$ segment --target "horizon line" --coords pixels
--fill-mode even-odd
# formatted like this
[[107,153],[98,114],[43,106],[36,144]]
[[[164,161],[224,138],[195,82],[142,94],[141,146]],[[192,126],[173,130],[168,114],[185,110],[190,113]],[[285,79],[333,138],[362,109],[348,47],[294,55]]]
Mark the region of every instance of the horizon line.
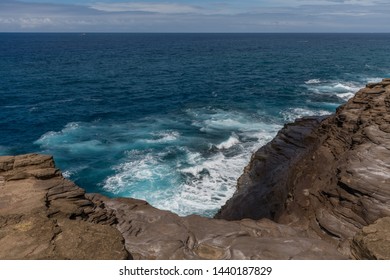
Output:
[[366,32],[368,31],[362,32],[346,31],[334,32],[325,31],[299,32],[276,32],[278,31],[272,32],[223,32],[225,31],[217,32],[192,31],[184,32],[169,31],[159,32],[154,32],[122,31],[0,31],[0,34],[8,34],[12,33],[27,34],[59,34],[57,33],[65,34],[390,34],[390,32]]

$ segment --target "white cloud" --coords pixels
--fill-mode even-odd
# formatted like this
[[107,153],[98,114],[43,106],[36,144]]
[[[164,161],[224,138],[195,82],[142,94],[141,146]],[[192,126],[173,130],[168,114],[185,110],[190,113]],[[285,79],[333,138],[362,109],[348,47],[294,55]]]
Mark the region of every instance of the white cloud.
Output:
[[23,17],[18,19],[21,27],[24,28],[35,28],[41,26],[51,25],[53,23],[51,19],[47,17]]
[[[248,6],[239,6],[238,2],[231,2],[218,5],[201,6],[186,5],[176,2],[160,4],[154,3],[148,4],[139,2],[110,4],[99,2],[90,7],[70,4],[65,5],[29,3],[17,1],[8,1],[0,0],[0,31],[23,31],[27,29],[34,31],[111,32],[387,32],[390,25],[390,5],[356,5],[341,3],[334,3],[338,0],[292,0],[293,4],[299,3],[307,5],[295,6],[281,5],[288,0],[275,0],[280,7],[272,6],[265,7],[260,5],[256,6],[260,1],[244,1]],[[367,4],[374,1],[354,1]]]
[[336,16],[343,16],[354,17],[358,17],[373,16],[378,14],[376,13],[358,12],[350,12],[346,11],[344,12],[329,12],[321,13],[318,15]]
[[44,27],[53,24],[53,20],[51,18],[45,17],[33,17],[23,16],[21,17],[0,17],[0,24],[9,25],[14,25],[18,26],[22,29],[35,29],[40,27]]
[[142,2],[136,3],[132,2],[126,3],[105,3],[99,2],[101,3],[96,3],[91,5],[90,7],[96,10],[108,12],[145,12],[156,13],[173,14],[194,13],[198,13],[202,12],[202,8],[190,5],[186,5],[174,3],[140,3]]
[[330,5],[349,5],[370,6],[378,4],[378,0],[294,0],[290,1],[286,0],[278,0],[274,3],[279,3],[278,5],[284,4],[284,6],[288,7],[288,6],[315,5],[323,6]]

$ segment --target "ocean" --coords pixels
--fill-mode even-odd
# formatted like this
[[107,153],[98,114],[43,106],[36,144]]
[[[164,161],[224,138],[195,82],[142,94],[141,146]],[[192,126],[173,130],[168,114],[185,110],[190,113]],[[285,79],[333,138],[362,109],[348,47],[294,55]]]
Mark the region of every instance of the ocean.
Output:
[[144,199],[157,208],[170,210],[180,215],[198,214],[211,217],[234,194],[236,182],[254,151],[272,139],[284,124],[302,116],[330,114],[368,82],[374,82],[390,76],[390,34],[156,34],[0,33],[0,155],[13,155],[32,152],[52,154],[64,176],[74,181],[89,192],[97,192],[112,197],[122,196]]

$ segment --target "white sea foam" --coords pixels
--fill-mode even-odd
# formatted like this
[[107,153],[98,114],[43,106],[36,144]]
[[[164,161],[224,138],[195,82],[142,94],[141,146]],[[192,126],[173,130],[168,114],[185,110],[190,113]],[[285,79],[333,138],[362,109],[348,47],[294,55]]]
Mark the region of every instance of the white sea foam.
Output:
[[321,83],[321,80],[319,79],[311,79],[307,81],[305,81],[305,84],[317,84]]
[[154,183],[162,180],[170,172],[169,168],[160,160],[163,153],[143,152],[135,150],[127,152],[127,160],[124,162],[113,167],[115,171],[115,175],[108,177],[103,183],[103,188],[107,191],[117,194],[129,193],[134,194],[134,197],[143,199],[147,199],[147,193],[159,190],[154,188]]
[[304,82],[309,91],[315,94],[332,95],[336,96],[342,100],[346,101],[352,97],[358,90],[364,86],[364,83],[348,81],[321,81],[318,83],[311,82],[313,83]]
[[333,85],[333,89],[335,89],[337,91],[356,91],[361,87],[357,85],[350,82],[346,82],[348,83],[337,83]]
[[[158,207],[164,209],[168,209],[182,215],[187,215],[195,213],[212,215],[234,194],[237,179],[242,173],[243,169],[249,161],[252,152],[272,139],[277,130],[276,126],[269,131],[256,132],[246,132],[241,135],[254,140],[243,143],[239,142],[238,135],[233,134],[229,139],[216,146],[222,151],[216,153],[211,156],[204,156],[197,152],[188,152],[187,159],[190,166],[183,168],[178,168],[178,170],[187,180],[181,183],[174,193],[173,197],[167,201],[163,200],[159,200]],[[232,149],[237,147],[238,145],[242,148],[236,153],[230,154]]]
[[164,131],[162,132],[154,133],[152,134],[155,139],[150,139],[144,140],[148,143],[164,143],[173,141],[177,140],[180,136],[180,133],[176,131]]
[[266,130],[275,125],[272,123],[267,124],[263,121],[245,113],[233,111],[214,110],[210,111],[194,110],[186,110],[193,120],[192,125],[200,128],[200,131],[205,132],[216,132],[221,131],[242,132]]
[[88,166],[84,165],[79,165],[81,166],[73,166],[66,170],[64,170],[62,174],[64,177],[69,179],[70,178],[79,172],[81,172],[83,170],[88,169]]
[[282,127],[281,125],[273,125],[268,128],[268,130],[260,130],[256,132],[245,132],[240,134],[243,139],[251,139],[250,142],[246,142],[242,143],[242,145],[245,149],[245,150],[250,152],[251,155],[254,152],[259,148],[267,143],[272,140],[272,139]]
[[377,83],[382,81],[382,78],[378,77],[371,77],[373,78],[368,78],[366,79],[367,83]]
[[235,145],[240,143],[240,141],[237,136],[238,135],[234,134],[233,135],[229,137],[230,138],[225,141],[224,141],[216,146],[219,149],[228,149],[234,146]]
[[355,92],[348,92],[344,93],[341,93],[337,94],[338,97],[346,101],[353,97],[355,94]]
[[52,153],[68,154],[73,156],[82,155],[88,156],[88,154],[94,155],[98,153],[103,154],[107,152],[116,152],[125,150],[129,144],[125,142],[116,141],[111,139],[112,135],[116,133],[121,137],[126,137],[129,132],[125,125],[118,127],[114,127],[103,125],[97,125],[92,123],[70,122],[61,130],[56,132],[54,131],[50,131],[44,134],[37,140],[33,143]]
[[45,146],[49,146],[55,142],[63,142],[65,141],[61,141],[63,137],[67,137],[70,135],[74,134],[75,131],[80,127],[79,123],[75,122],[71,122],[66,125],[62,130],[58,132],[52,131],[47,132],[44,134],[37,140],[34,142],[37,144]]
[[[197,165],[179,170],[184,176],[189,176],[189,180],[179,186],[172,200],[178,202],[172,210],[183,215],[187,215],[193,213],[201,213],[208,210],[216,210],[222,205],[231,197],[235,190],[236,181],[243,168],[249,159],[246,154],[240,154],[230,158],[226,157],[223,153],[219,153],[209,158],[200,158]],[[160,205],[163,207],[172,207],[168,205]]]
[[328,115],[332,113],[332,112],[325,110],[312,110],[305,108],[291,108],[287,110],[283,112],[282,111],[283,120],[284,118],[285,122],[292,122],[299,118],[310,116],[319,116]]
[[[163,161],[164,153],[154,153],[152,151],[142,155],[139,151],[130,151],[126,162],[115,166],[115,174],[107,178],[103,183],[103,187],[105,190],[118,195],[124,195],[146,200],[152,205],[161,209],[169,210],[183,216],[196,213],[206,215],[211,215],[222,205],[229,199],[235,190],[236,180],[249,160],[250,156],[250,151],[230,157],[229,157],[220,152],[210,156],[206,155],[202,155],[198,152],[191,152],[186,148],[187,153],[184,162],[188,167],[180,167],[183,162],[172,165]],[[179,178],[186,178],[184,181]]]
[[53,144],[56,149],[60,149],[65,150],[69,153],[74,154],[86,154],[96,152],[101,152],[108,148],[100,141],[95,139],[83,141],[75,141],[63,139],[67,136],[52,132],[44,135],[38,140],[34,143],[38,144],[44,148],[50,148]]
[[282,113],[284,120],[290,122],[300,117],[312,115],[324,115],[333,113],[335,108],[351,98],[367,83],[372,82],[377,82],[381,80],[381,78],[373,77],[366,77],[352,81],[338,80],[324,80],[314,79],[306,81],[304,86],[308,89],[309,93],[315,96],[312,101],[309,99],[311,103],[317,103],[316,108],[319,105],[324,108],[328,108],[327,110],[321,109],[292,108]]
[[203,121],[205,126],[201,128],[201,131],[206,131],[222,129],[240,129],[244,128],[245,130],[245,123],[241,122],[238,120],[230,118],[225,119],[216,117],[218,118],[216,118]]
[[[166,121],[150,126],[132,126],[128,124],[105,125],[100,123],[70,123],[58,132],[48,132],[35,142],[43,148],[54,149],[59,155],[65,154],[76,159],[82,158],[105,158],[107,153],[122,155],[120,159],[115,159],[112,164],[104,167],[106,173],[110,168],[112,173],[98,184],[106,191],[114,195],[138,198],[146,200],[153,206],[175,212],[182,216],[195,213],[212,216],[234,193],[237,179],[250,159],[252,152],[270,140],[280,128],[280,124],[261,121],[258,115],[252,115],[239,112],[219,110],[192,110],[187,120],[193,120],[192,131],[202,130],[208,132],[203,136],[190,133],[182,135],[178,130],[162,129],[169,126]],[[63,173],[69,179],[80,171],[69,168]],[[173,123],[174,127],[181,124]]]
[[[197,146],[203,139],[196,135],[186,136],[170,131],[152,133],[155,141],[164,140],[164,146],[157,149],[141,150],[129,150],[121,163],[112,167],[115,173],[105,179],[102,185],[104,189],[117,195],[123,195],[146,200],[152,205],[161,209],[169,210],[183,216],[195,213],[212,216],[234,193],[237,179],[250,159],[252,152],[270,140],[276,133],[281,125],[261,122],[252,116],[241,113],[218,110],[191,110],[189,114],[194,126],[213,135],[230,135],[224,140],[209,146],[204,142],[203,150]],[[195,142],[197,148],[192,147]],[[175,142],[178,138],[181,142]]]
[[[176,203],[171,205],[160,205],[170,209],[181,215],[186,215],[194,213],[204,213],[206,209],[211,215],[224,204],[233,195],[238,177],[242,174],[244,168],[248,163],[252,153],[263,145],[270,141],[280,127],[278,126],[269,126],[262,124],[270,130],[257,132],[245,132],[241,134],[241,137],[253,139],[253,141],[249,141],[244,143],[238,142],[238,135],[232,135],[227,141],[221,142],[226,145],[224,149],[210,157],[203,157],[196,153],[193,156],[190,152],[188,158],[194,159],[194,164],[190,167],[179,169],[181,173],[189,178],[186,182],[181,184],[173,198]],[[243,148],[237,153],[232,156],[229,154],[229,149],[236,147],[236,144]]]
[[63,172],[62,173],[63,177],[68,178],[69,179],[73,174],[73,172],[68,170]]

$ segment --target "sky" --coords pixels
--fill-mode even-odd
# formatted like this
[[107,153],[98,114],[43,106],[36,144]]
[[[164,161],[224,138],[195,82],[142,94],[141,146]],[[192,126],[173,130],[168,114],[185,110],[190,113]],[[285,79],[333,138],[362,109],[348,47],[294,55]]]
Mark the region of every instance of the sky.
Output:
[[49,0],[0,0],[0,32],[390,32],[390,0],[196,0]]

